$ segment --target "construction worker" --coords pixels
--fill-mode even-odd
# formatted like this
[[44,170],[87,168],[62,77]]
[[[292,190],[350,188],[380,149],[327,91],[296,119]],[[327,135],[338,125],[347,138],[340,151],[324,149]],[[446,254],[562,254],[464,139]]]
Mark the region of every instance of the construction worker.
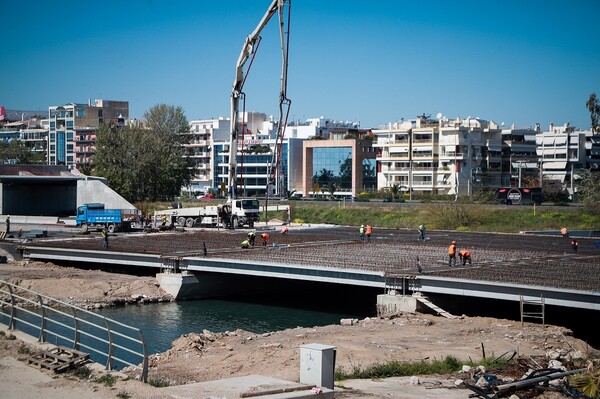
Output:
[[578,241],[574,239],[572,239],[571,244],[571,246],[574,252],[577,252],[578,248]]
[[261,234],[262,241],[262,245],[265,246],[267,245],[269,240],[270,236],[267,232]]
[[425,240],[426,228],[427,227],[423,224],[420,224],[418,228],[419,235],[418,240]]
[[370,242],[371,238],[372,231],[372,227],[368,224],[365,229],[365,234],[367,238],[367,241]]
[[246,240],[243,240],[241,244],[241,248],[246,249],[248,249],[250,246],[249,240],[248,239],[244,239]]
[[109,244],[108,241],[108,233],[106,229],[107,228],[103,228],[101,232],[101,236],[103,241],[103,247],[106,249],[108,249]]
[[280,234],[282,235],[286,235],[288,231],[288,227],[283,227],[285,228],[281,229]]
[[456,241],[452,241],[451,244],[448,249],[449,261],[448,266],[451,267],[453,262],[455,267],[456,265]]
[[248,234],[248,240],[250,245],[253,246],[254,246],[256,237],[256,232],[254,231],[250,231]]
[[470,266],[471,265],[472,265],[471,253],[470,252],[468,249],[464,249],[464,250],[459,251],[459,256],[463,266],[467,265],[466,264],[468,260]]
[[365,226],[363,225],[361,225],[359,229],[359,234],[361,242],[362,241],[364,241],[365,233]]
[[563,227],[560,231],[563,237],[569,237],[567,228]]
[[167,219],[167,215],[165,214],[164,213],[161,217],[162,221],[162,226],[166,226]]
[[7,215],[6,219],[5,220],[6,230],[6,234],[7,236],[10,232],[10,215]]

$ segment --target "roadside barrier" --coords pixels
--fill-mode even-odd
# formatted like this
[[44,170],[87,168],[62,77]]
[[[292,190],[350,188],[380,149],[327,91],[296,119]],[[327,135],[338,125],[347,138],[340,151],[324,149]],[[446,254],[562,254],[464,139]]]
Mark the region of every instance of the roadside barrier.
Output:
[[[0,280],[0,321],[7,319],[8,330],[18,330],[33,336],[37,334],[38,342],[43,343],[53,343],[77,350],[89,351],[94,359],[105,359],[105,366],[107,370],[113,370],[116,363],[133,367],[141,371],[141,380],[147,383],[148,371],[148,360],[147,347],[142,331],[113,319],[108,318],[87,310],[41,294],[9,282]],[[141,359],[135,364],[134,359]]]

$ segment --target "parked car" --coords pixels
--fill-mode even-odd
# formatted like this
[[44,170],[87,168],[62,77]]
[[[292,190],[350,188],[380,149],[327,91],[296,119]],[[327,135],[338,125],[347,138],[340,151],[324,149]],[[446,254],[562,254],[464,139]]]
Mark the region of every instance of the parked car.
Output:
[[205,194],[207,195],[198,196],[197,198],[201,200],[210,200],[215,199],[215,196],[212,194]]

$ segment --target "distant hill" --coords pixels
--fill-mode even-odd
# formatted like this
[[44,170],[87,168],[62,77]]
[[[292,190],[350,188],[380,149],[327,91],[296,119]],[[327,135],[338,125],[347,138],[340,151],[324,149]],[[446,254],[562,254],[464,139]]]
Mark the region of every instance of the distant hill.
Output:
[[10,122],[33,119],[31,118],[36,117],[47,118],[48,116],[48,110],[29,111],[23,110],[15,110],[5,109],[5,121]]

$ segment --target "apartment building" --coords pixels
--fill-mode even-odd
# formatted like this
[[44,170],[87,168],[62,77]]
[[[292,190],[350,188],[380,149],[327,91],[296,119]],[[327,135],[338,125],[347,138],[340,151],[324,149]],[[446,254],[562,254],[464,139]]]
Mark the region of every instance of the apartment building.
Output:
[[576,194],[578,184],[584,170],[589,169],[597,170],[600,166],[600,135],[594,134],[590,131],[577,130],[568,123],[561,126],[550,124],[548,131],[541,131],[536,134],[536,148],[540,164],[540,174],[543,179],[543,184],[555,184],[566,190],[572,195]]
[[[267,187],[270,177],[275,176],[276,181],[269,184],[269,196],[284,197],[288,191],[293,191],[295,185],[299,185],[299,180],[302,175],[302,139],[286,138],[281,142],[280,151],[280,172],[276,174],[274,170],[274,154],[279,143],[274,139],[270,138],[265,139],[246,136],[238,147],[237,158],[237,181],[236,196],[265,196],[267,192]],[[230,141],[214,142],[213,153],[214,162],[213,179],[213,185],[225,195],[228,186],[229,172],[229,155]]]
[[[4,123],[0,128],[0,141],[7,143],[13,140],[18,140],[24,143],[27,148],[34,154],[38,155],[41,160],[46,163],[49,121],[35,116],[30,119]],[[5,163],[11,160],[4,160]]]
[[71,103],[59,106],[50,106],[48,110],[48,136],[47,159],[49,165],[64,165],[73,166],[89,163],[91,157],[95,152],[96,131],[101,124],[112,121],[122,126],[129,117],[129,105],[127,101],[120,101],[96,99],[93,103],[90,99],[87,104],[81,104]]
[[329,139],[331,131],[348,130],[355,130],[360,128],[360,122],[337,121],[321,116],[317,118],[308,118],[305,122],[296,121],[292,121],[287,124],[285,133],[286,137],[306,139]]
[[373,131],[376,141],[373,145],[377,152],[377,182],[380,189],[388,189],[394,185],[399,185],[404,192],[426,194],[471,195],[475,186],[500,186],[502,167],[502,128],[494,123],[477,118],[455,119],[451,120],[444,117],[432,119],[424,115],[414,119],[397,122]]
[[190,129],[188,133],[184,134],[185,138],[186,153],[193,161],[194,175],[189,186],[183,189],[193,193],[206,193],[207,189],[213,187],[213,174],[214,167],[212,150],[214,141],[220,142],[228,140],[230,133],[230,118],[220,117],[216,119],[192,120],[190,123]]

